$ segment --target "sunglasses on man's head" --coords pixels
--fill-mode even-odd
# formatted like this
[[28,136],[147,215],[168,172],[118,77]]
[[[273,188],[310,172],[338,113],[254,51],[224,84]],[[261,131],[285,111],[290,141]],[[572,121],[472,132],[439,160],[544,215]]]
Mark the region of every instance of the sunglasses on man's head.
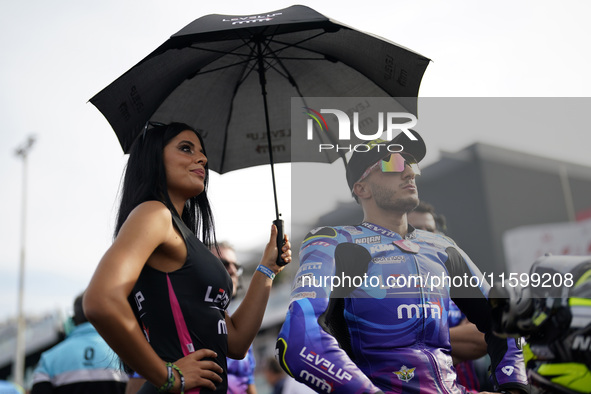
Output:
[[415,175],[420,175],[421,173],[418,163],[415,158],[411,155],[407,153],[392,153],[385,157],[367,169],[360,178],[358,182],[359,182],[366,178],[369,174],[374,168],[379,167],[383,173],[399,173],[404,171],[407,165],[411,167]]

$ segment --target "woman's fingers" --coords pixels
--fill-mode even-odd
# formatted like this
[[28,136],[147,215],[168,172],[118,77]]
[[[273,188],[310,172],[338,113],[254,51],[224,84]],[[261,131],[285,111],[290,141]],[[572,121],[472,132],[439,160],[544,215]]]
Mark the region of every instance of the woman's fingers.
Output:
[[210,358],[214,359],[217,358],[217,353],[212,350],[208,349],[200,349],[192,353],[185,357],[189,357],[195,360],[201,360],[205,358]]
[[273,224],[271,228],[270,238],[269,240],[269,244],[275,244],[277,236],[278,231],[277,227]]
[[285,242],[282,248],[283,255],[290,258],[291,261],[291,244],[287,235],[286,233],[284,236],[284,238]]
[[222,377],[212,370],[205,370],[204,368],[202,377],[210,380],[214,382],[218,382],[219,383],[223,381]]
[[217,362],[209,361],[198,361],[197,363],[202,370],[206,371],[210,371],[214,374],[219,377],[219,378],[221,382],[221,377],[216,373],[223,373],[223,368],[216,363]]
[[210,360],[216,358],[217,354],[213,351],[209,349],[200,349],[178,360],[176,364],[184,375],[186,388],[188,389],[196,387],[205,387],[212,390],[216,390],[216,385],[223,381],[223,380],[220,374],[223,374],[223,369],[217,362]]
[[283,237],[284,242],[280,250],[278,250],[277,245],[276,239],[277,235],[277,229],[275,225],[272,225],[269,241],[265,248],[261,262],[264,265],[273,270],[274,273],[278,273],[282,270],[284,266],[279,266],[276,264],[277,260],[277,256],[279,256],[287,263],[291,263],[291,244],[289,241],[289,237],[285,233]]

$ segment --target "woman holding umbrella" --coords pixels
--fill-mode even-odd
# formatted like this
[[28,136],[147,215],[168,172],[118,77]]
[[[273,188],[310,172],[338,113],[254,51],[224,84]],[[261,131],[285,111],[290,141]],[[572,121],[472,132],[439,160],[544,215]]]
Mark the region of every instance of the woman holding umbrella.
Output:
[[[276,228],[272,227],[270,239],[241,306],[230,317],[226,312],[232,293],[232,282],[223,265],[208,249],[208,245],[215,244],[213,220],[206,193],[208,176],[207,158],[201,137],[193,128],[181,123],[166,125],[148,123],[131,150],[125,174],[115,233],[115,240],[101,260],[85,293],[84,306],[87,317],[126,364],[149,381],[139,392],[190,392],[194,387],[207,392],[226,393],[226,356],[243,359],[260,326],[274,277],[283,268],[277,265]],[[291,261],[290,245],[286,236],[281,256],[287,262]],[[200,231],[202,243],[196,236]]]

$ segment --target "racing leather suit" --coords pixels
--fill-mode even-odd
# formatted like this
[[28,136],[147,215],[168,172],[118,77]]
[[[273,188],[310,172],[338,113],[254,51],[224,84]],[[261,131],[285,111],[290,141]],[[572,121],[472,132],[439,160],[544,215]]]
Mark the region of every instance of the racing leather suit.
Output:
[[[457,383],[450,353],[448,314],[450,297],[485,336],[491,361],[492,378],[495,389],[519,389],[527,392],[527,382],[522,354],[514,339],[502,339],[492,335],[490,309],[486,298],[490,288],[468,256],[447,237],[409,227],[406,237],[379,226],[366,222],[356,226],[320,227],[308,234],[300,250],[300,266],[293,285],[290,306],[277,342],[277,355],[282,366],[291,376],[319,392],[336,393],[464,393],[465,389]],[[461,278],[469,286],[454,286],[451,279]]]

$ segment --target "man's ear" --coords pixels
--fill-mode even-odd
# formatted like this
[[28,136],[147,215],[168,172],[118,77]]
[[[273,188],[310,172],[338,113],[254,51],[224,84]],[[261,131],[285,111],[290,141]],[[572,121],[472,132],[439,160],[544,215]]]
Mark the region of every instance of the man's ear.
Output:
[[371,196],[371,192],[369,187],[368,186],[365,182],[357,182],[359,183],[355,183],[353,188],[353,192],[357,197],[361,199],[365,199]]

